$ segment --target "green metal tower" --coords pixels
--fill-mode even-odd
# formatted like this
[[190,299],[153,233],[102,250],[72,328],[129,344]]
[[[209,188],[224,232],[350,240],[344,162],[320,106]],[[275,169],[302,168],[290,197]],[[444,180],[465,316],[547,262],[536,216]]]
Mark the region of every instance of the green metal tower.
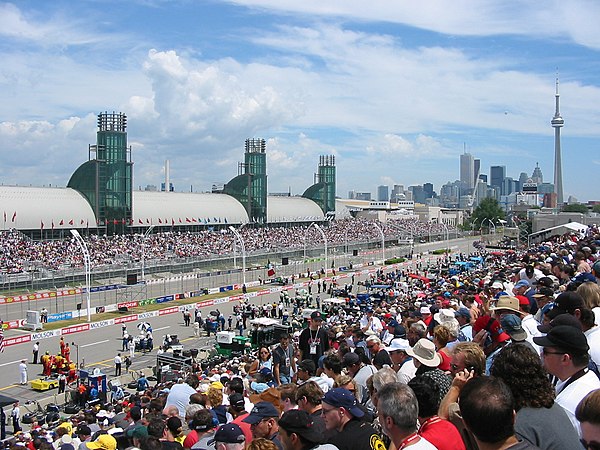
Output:
[[245,208],[251,221],[255,223],[266,223],[267,213],[267,184],[266,161],[266,143],[264,139],[246,139],[245,146],[244,163],[240,163],[238,167],[238,176],[233,179],[224,186],[223,192],[232,196],[238,200]]
[[326,215],[335,212],[336,182],[336,177],[335,156],[322,156],[319,157],[318,171],[314,176],[314,184],[304,192],[303,197],[311,199],[317,203]]
[[97,144],[89,146],[88,161],[77,169],[69,181],[68,186],[81,192],[91,205],[96,216],[98,227],[105,227],[109,234],[125,232],[132,219],[132,176],[131,147],[127,147],[127,116],[122,113],[105,113],[98,114]]

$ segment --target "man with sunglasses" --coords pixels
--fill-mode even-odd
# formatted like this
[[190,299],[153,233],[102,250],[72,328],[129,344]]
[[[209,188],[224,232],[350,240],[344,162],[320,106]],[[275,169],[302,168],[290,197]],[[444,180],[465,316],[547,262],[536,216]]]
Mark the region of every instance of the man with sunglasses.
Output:
[[579,402],[590,392],[600,388],[600,381],[594,373],[588,370],[589,356],[589,346],[585,336],[581,330],[572,326],[560,325],[550,329],[545,337],[534,337],[534,342],[543,348],[542,353],[544,366],[549,373],[555,376],[560,380],[556,387],[556,402],[564,408],[574,427],[581,437],[581,429],[575,415],[575,411]]
[[253,438],[264,438],[272,441],[277,446],[279,450],[283,450],[283,446],[279,438],[279,427],[278,425],[279,413],[273,404],[269,402],[264,401],[262,402],[258,402],[247,417],[243,419],[243,422],[251,424]]

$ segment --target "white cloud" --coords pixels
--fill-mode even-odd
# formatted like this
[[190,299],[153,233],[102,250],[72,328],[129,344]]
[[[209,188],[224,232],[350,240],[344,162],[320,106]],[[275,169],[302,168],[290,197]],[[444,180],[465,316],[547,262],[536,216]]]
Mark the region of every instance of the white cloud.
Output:
[[325,18],[343,18],[363,22],[376,22],[401,24],[449,35],[464,36],[483,36],[506,35],[557,37],[568,38],[579,44],[600,50],[600,33],[597,26],[597,19],[600,15],[600,4],[592,0],[551,0],[544,3],[543,8],[537,3],[518,0],[508,0],[501,2],[485,0],[457,0],[450,2],[443,0],[432,0],[418,3],[383,0],[374,0],[367,2],[360,0],[332,0],[325,2],[317,0],[306,0],[299,2],[295,0],[229,0],[230,3],[263,9],[284,14],[299,13],[313,17],[318,16]]

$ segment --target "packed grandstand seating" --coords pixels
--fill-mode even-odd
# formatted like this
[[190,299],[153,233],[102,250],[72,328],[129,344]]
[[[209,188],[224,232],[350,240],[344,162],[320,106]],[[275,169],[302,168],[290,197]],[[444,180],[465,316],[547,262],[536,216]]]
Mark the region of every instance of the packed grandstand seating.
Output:
[[[232,232],[226,229],[209,229],[198,232],[172,231],[152,233],[144,240],[143,234],[127,234],[110,236],[81,232],[88,246],[93,267],[115,264],[124,261],[140,261],[143,252],[146,259],[163,259],[201,257],[205,258],[233,254],[235,238]],[[53,270],[71,266],[78,267],[83,266],[83,257],[74,240],[69,237],[63,239],[34,241],[14,229],[0,232],[0,270],[5,273],[21,273],[36,265]],[[297,226],[279,226],[262,227],[244,226],[240,230],[247,253],[279,251],[283,249],[301,249],[305,246],[321,245],[322,238],[317,228],[309,225]],[[380,233],[374,220],[352,219],[335,220],[322,226],[329,246],[380,240]],[[442,224],[421,222],[413,219],[394,220],[394,225],[380,224],[387,239],[411,236],[417,237],[432,235],[444,237],[455,232],[454,228]]]

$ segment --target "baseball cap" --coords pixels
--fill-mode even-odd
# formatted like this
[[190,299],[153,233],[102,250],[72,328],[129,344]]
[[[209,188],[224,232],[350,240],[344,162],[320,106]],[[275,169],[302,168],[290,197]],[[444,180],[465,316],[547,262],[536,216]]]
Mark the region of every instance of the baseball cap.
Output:
[[600,274],[600,260],[598,260],[592,265],[592,269],[596,274]]
[[344,355],[342,359],[342,366],[344,367],[348,367],[359,363],[360,362],[360,358],[356,353],[350,352]]
[[552,288],[543,286],[539,287],[537,293],[534,294],[533,297],[536,298],[544,297],[553,298],[554,294],[554,290]]
[[533,340],[537,345],[544,347],[557,347],[573,353],[577,355],[582,355],[588,352],[589,348],[586,337],[582,331],[572,326],[564,325],[559,325],[550,329],[546,335],[542,337],[534,337]]
[[210,439],[207,443],[209,446],[215,442],[230,443],[240,443],[245,442],[245,437],[243,432],[240,427],[236,424],[232,423],[227,423],[219,427],[215,433],[213,439]]
[[523,328],[521,319],[517,316],[513,314],[509,314],[502,317],[500,321],[502,327],[508,334],[512,340],[516,342],[520,342],[524,341],[527,337],[527,333]]
[[465,307],[461,307],[454,313],[455,317],[462,317],[466,318],[470,320],[471,318],[471,314],[469,309]]
[[481,316],[474,322],[473,329],[474,335],[480,331],[485,329],[490,335],[493,341],[498,342],[503,342],[509,340],[510,336],[503,330],[499,321],[495,319],[490,316]]
[[526,287],[530,287],[530,284],[528,280],[522,279],[518,281],[514,286],[516,288]]
[[530,305],[530,301],[529,300],[526,296],[522,295],[518,295],[514,296],[519,300],[519,305]]
[[229,396],[229,403],[231,407],[238,411],[243,411],[245,407],[245,400],[243,395],[239,393],[234,393]]
[[344,388],[335,388],[330,390],[326,393],[322,399],[322,401],[337,408],[338,407],[342,407],[349,411],[353,416],[359,418],[364,416],[364,412],[358,407],[358,403],[354,395],[348,390]]
[[549,323],[536,326],[541,333],[548,333],[553,327],[562,325],[567,326],[571,326],[581,330],[582,326],[578,319],[572,315],[568,313],[562,313],[553,318]]
[[495,289],[504,289],[504,286],[502,282],[500,281],[494,281],[490,287],[490,288]]
[[92,435],[91,430],[89,426],[85,424],[81,424],[76,428],[76,432],[74,432],[78,435]]
[[584,301],[580,294],[574,291],[565,291],[558,296],[554,301],[555,305],[555,308],[565,312],[572,313],[577,309],[580,309],[584,307]]
[[126,434],[128,437],[141,439],[147,436],[148,436],[148,434],[147,427],[142,425],[138,425],[126,431]]
[[316,366],[314,362],[310,359],[306,359],[304,360],[303,360],[299,363],[297,365],[298,370],[302,370],[307,372],[313,375],[316,371]]
[[322,321],[323,319],[322,315],[320,311],[313,311],[311,314],[311,320],[318,320]]
[[261,402],[257,403],[251,411],[250,414],[243,419],[243,422],[251,424],[255,424],[266,418],[279,418],[279,413],[275,407],[272,403],[265,401]]
[[289,410],[283,414],[279,421],[279,427],[284,429],[288,434],[295,433],[310,443],[320,443],[323,439],[322,434],[314,423],[314,421],[306,411],[302,410]]
[[423,314],[431,314],[431,312],[430,307],[426,306],[422,306],[420,309],[420,313]]
[[101,434],[95,441],[87,442],[86,447],[93,450],[95,449],[110,450],[116,450],[117,444],[116,439],[112,436],[108,434]]
[[395,338],[397,339],[393,339],[390,343],[389,346],[385,347],[385,350],[389,353],[397,351],[406,351],[410,346],[409,342],[407,339],[399,338]]
[[388,327],[395,327],[399,325],[399,323],[394,319],[392,320],[390,320],[387,324]]

